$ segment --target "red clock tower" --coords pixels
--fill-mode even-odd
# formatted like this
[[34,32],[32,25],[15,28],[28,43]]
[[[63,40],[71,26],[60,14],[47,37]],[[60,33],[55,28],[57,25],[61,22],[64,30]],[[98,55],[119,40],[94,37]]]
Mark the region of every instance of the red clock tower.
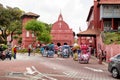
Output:
[[22,17],[22,27],[23,25],[22,32],[22,48],[29,48],[27,47],[34,45],[32,46],[35,46],[36,44],[33,45],[34,40],[35,40],[36,36],[35,38],[34,34],[31,33],[25,29],[25,27],[26,23],[32,19],[36,19],[40,16],[36,14],[31,12],[27,12],[29,13],[25,13]]

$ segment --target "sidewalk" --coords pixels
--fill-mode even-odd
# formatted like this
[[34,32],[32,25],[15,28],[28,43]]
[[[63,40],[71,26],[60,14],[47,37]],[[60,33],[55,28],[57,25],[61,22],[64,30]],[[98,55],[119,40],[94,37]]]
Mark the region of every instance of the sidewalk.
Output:
[[[99,59],[92,55],[91,54],[91,58],[97,61],[98,62],[99,62]],[[101,63],[104,64],[106,66],[108,66],[108,63],[104,61]],[[99,64],[100,63],[98,63],[98,64]]]

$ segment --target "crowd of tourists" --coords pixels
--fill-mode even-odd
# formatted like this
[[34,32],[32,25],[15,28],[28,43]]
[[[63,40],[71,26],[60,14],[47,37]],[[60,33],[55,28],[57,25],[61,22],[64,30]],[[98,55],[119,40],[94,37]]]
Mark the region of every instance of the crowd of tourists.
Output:
[[[41,52],[42,56],[49,57],[54,57],[55,53],[58,57],[65,58],[67,58],[72,57],[74,61],[83,62],[88,63],[91,55],[92,54],[95,52],[91,50],[93,50],[92,47],[86,44],[76,45],[71,46],[66,43],[65,43],[62,45],[58,44],[56,45],[52,43],[49,44],[46,44],[48,45],[43,44],[39,47],[40,51],[40,54]],[[0,46],[0,59],[3,60],[7,58],[11,60],[13,56],[14,59],[16,59],[17,47],[15,46],[12,48],[8,48],[5,50],[4,51],[1,45]],[[102,50],[100,51],[99,52],[98,58],[99,56],[100,61],[106,60],[106,55],[103,56],[103,52]],[[28,47],[28,56],[30,56],[32,52],[33,50],[34,52],[34,49],[29,47]],[[101,55],[100,53],[101,51]]]
[[[42,56],[49,57],[54,57],[54,54],[57,54],[58,57],[66,58],[65,57],[69,58],[71,56],[75,62],[76,61],[77,61],[81,63],[81,62],[84,63],[89,63],[89,60],[92,53],[92,55],[96,53],[94,52],[92,47],[90,45],[84,44],[79,45],[75,46],[73,46],[75,45],[71,46],[66,43],[63,44],[65,45],[56,45],[52,43],[47,45],[42,45],[40,48],[40,49]],[[102,61],[104,57],[105,59],[105,56],[104,56],[100,58],[102,58]]]
[[54,57],[54,54],[57,54],[59,58],[60,57],[69,57],[71,55],[72,57],[72,53],[71,48],[67,43],[64,43],[64,45],[56,45],[52,43],[47,45],[42,45],[40,48],[40,49],[42,56],[50,57]]
[[7,59],[11,60],[13,55],[14,60],[15,58],[16,60],[17,47],[15,46],[12,48],[10,48],[4,49],[2,45],[0,45],[0,59],[3,60]]
[[70,56],[74,59],[73,60],[81,62],[79,61],[86,61],[87,64],[90,58],[90,54],[91,55],[89,46],[85,44],[83,44],[79,46],[70,46],[66,43],[63,44],[65,45],[56,45],[52,43],[47,45],[42,45],[40,48],[40,49],[42,56],[50,57],[54,57],[54,54],[57,54],[58,57],[66,58],[65,57],[69,58]]

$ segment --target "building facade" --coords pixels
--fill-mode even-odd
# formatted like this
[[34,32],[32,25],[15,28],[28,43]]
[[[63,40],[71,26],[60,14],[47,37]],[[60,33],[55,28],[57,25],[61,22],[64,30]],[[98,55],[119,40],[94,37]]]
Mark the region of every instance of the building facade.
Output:
[[[31,20],[34,19],[36,19],[40,16],[36,14],[31,12],[27,12],[29,13],[26,13],[21,16],[22,22],[22,33],[23,34],[19,35],[22,39],[22,43],[20,44],[18,44],[18,40],[17,39],[13,39],[12,43],[11,44],[12,47],[17,46],[21,47],[22,48],[34,47],[38,45],[37,44],[36,42],[34,43],[33,43],[36,38],[34,35],[35,34],[32,34],[29,30],[28,32],[25,28],[26,23]],[[8,42],[11,40],[11,36],[8,36],[8,40],[7,38]]]
[[51,33],[52,37],[52,42],[55,44],[59,44],[64,45],[62,44],[67,43],[69,45],[73,45],[74,43],[74,37],[72,29],[70,29],[68,25],[63,19],[62,14],[60,14],[57,21],[52,25]]
[[103,31],[118,30],[120,27],[120,0],[95,0],[94,3],[94,11],[93,9],[94,15],[94,26],[97,28],[101,29]]
[[[118,48],[112,47],[109,46],[111,45],[105,45],[103,42],[102,35],[103,37],[103,32],[112,31],[118,31],[120,28],[120,0],[94,0],[94,4],[95,5],[91,6],[87,19],[88,28],[85,32],[81,33],[79,33],[79,35],[83,35],[81,34],[85,35],[87,31],[87,36],[89,36],[93,33],[95,32],[94,36],[95,34],[95,37],[94,38],[96,42],[95,41],[96,49],[96,53],[99,54],[99,51],[100,49],[105,51],[107,52],[106,57],[108,62],[108,59],[118,53],[115,51],[116,52],[112,52]],[[88,32],[91,31],[92,31],[92,33]],[[118,49],[117,51],[119,51]]]
[[31,12],[27,12],[29,13],[25,13],[22,17],[22,36],[21,34],[22,38],[22,45],[21,43],[22,47],[23,48],[27,48],[33,46],[33,47],[37,46],[36,41],[35,42],[36,38],[34,35],[35,34],[30,33],[30,31],[27,31],[25,28],[26,23],[31,20],[34,19],[36,19],[40,16],[36,14]]

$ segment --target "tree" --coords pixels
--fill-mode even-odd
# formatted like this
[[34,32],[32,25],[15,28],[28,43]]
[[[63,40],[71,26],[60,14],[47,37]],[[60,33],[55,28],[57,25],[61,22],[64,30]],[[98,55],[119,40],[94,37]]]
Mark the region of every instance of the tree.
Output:
[[52,24],[50,24],[44,23],[46,28],[46,30],[50,32],[51,30]]
[[22,16],[23,11],[18,8],[17,7],[13,8],[7,6],[6,8],[2,6],[4,5],[0,4],[0,29],[1,35],[0,35],[2,38],[5,44],[7,41],[7,36],[10,35],[11,35],[11,41],[10,41],[11,43],[13,39],[13,35],[16,34],[20,34],[20,31],[22,34],[21,30],[22,32],[21,18],[21,14]]
[[44,31],[44,33],[43,31],[39,37],[38,35],[38,41],[41,41],[41,43],[47,43],[51,42],[51,38],[53,37],[50,36],[50,32],[48,31]]
[[37,37],[39,34],[40,36],[40,32],[41,34],[45,29],[45,24],[41,22],[34,19],[33,19],[29,21],[28,21],[25,27],[25,29],[30,31]]
[[25,27],[26,30],[28,30],[36,36],[36,38],[35,42],[36,40],[41,41],[45,43],[47,43],[51,41],[50,30],[49,26],[47,29],[47,25],[48,27],[49,25],[40,21],[38,21],[34,19],[29,21],[28,21]]

